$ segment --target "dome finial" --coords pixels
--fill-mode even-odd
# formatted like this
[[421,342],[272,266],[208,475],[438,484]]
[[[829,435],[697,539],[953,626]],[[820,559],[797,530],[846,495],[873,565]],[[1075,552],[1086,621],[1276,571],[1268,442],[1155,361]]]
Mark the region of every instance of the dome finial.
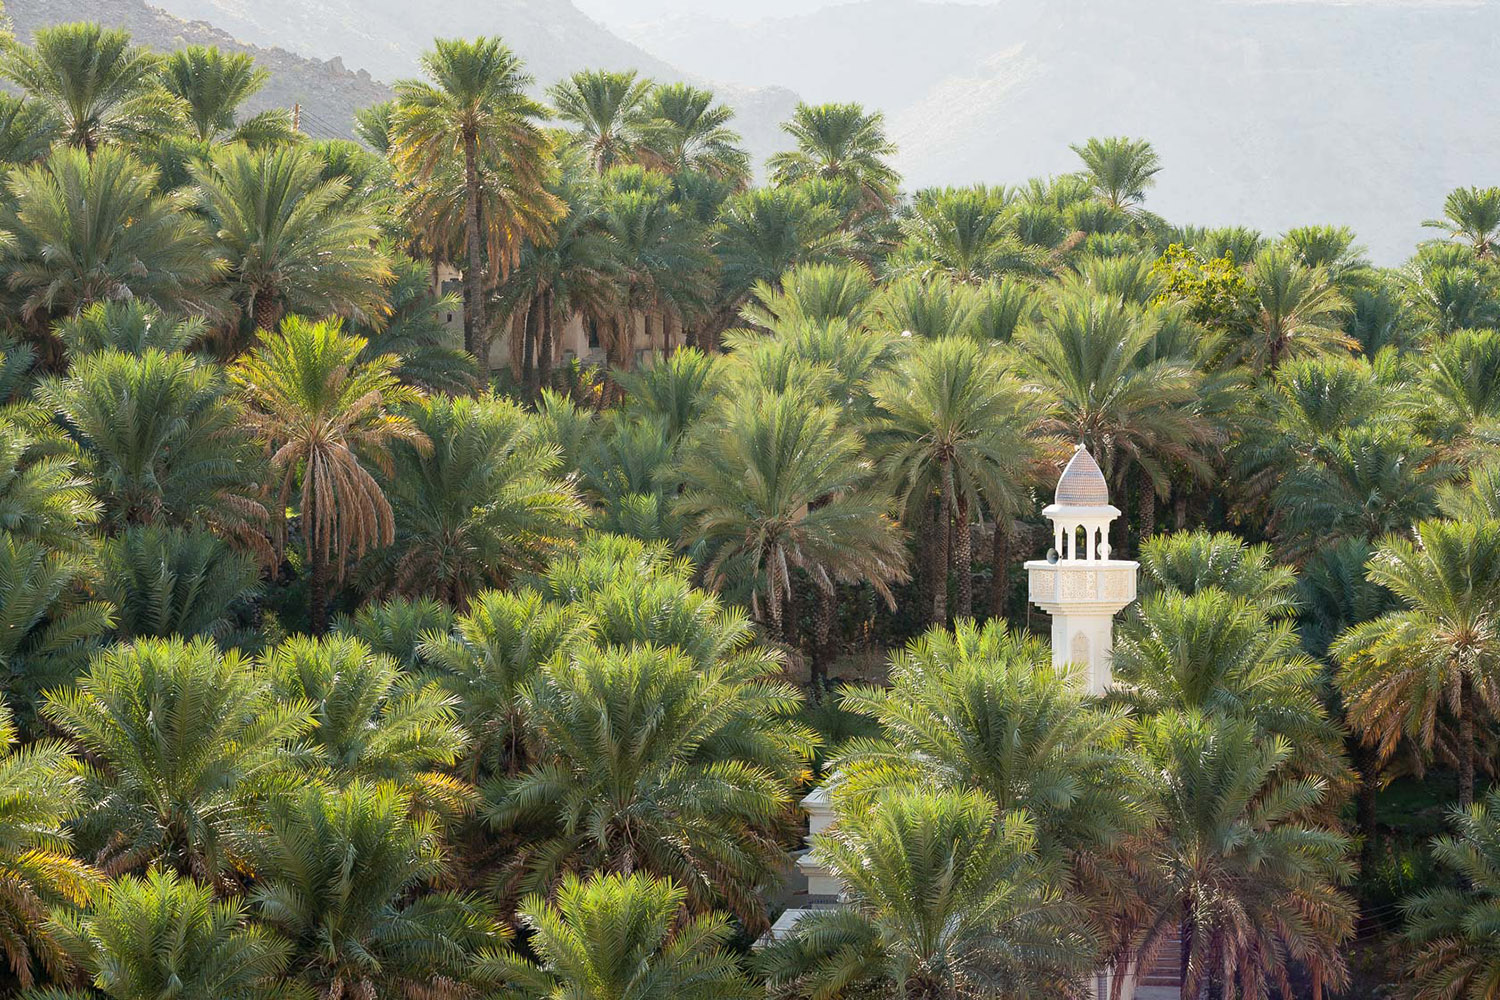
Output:
[[1055,503],[1060,506],[1083,507],[1103,507],[1109,504],[1108,487],[1102,471],[1084,443],[1079,441],[1072,457],[1065,468],[1058,482],[1055,493]]

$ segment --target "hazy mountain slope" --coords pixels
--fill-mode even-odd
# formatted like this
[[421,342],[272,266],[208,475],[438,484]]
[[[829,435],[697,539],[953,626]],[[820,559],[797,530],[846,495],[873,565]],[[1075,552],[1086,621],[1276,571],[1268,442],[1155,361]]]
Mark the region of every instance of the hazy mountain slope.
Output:
[[1420,220],[1435,215],[1447,190],[1459,185],[1500,183],[1500,130],[1489,127],[1489,110],[1500,104],[1500,76],[1494,71],[1500,4],[1399,2],[1361,3],[1183,0],[1004,0],[980,7],[901,0],[868,0],[742,27],[701,19],[674,22],[658,33],[655,53],[691,72],[712,64],[723,78],[747,85],[774,79],[794,87],[809,100],[858,99],[887,110],[908,184],[1011,182],[1076,166],[1066,144],[1094,134],[1125,133],[1150,137],[1167,164],[1150,205],[1176,219],[1210,222],[1244,221],[1274,232],[1307,221],[1353,225],[1381,261],[1399,260],[1422,235]]
[[177,16],[205,19],[250,42],[290,46],[301,54],[323,58],[337,57],[386,81],[418,74],[418,58],[435,37],[501,36],[526,62],[527,69],[542,87],[580,68],[635,69],[658,80],[692,79],[710,86],[737,109],[736,125],[757,161],[783,145],[778,125],[795,107],[796,95],[775,81],[750,87],[722,87],[715,72],[686,73],[615,35],[580,12],[569,0],[390,0],[152,0]]
[[68,21],[91,20],[128,29],[138,42],[164,52],[194,43],[215,45],[226,49],[250,52],[271,75],[266,87],[247,104],[251,112],[300,103],[307,112],[303,125],[314,134],[352,136],[353,111],[390,97],[389,88],[362,71],[349,71],[337,57],[326,61],[294,54],[283,49],[246,44],[210,24],[184,21],[137,0],[6,0],[5,12],[11,19],[19,39],[29,40],[37,27]]

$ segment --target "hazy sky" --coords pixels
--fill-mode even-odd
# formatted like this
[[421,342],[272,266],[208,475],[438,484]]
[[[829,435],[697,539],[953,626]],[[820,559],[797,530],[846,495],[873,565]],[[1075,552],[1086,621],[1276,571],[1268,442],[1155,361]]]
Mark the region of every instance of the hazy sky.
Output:
[[[744,21],[795,14],[850,1],[846,0],[574,0],[575,5],[591,17],[609,26],[636,25],[664,16],[702,14],[734,21]],[[981,3],[993,0],[945,0],[948,2]]]

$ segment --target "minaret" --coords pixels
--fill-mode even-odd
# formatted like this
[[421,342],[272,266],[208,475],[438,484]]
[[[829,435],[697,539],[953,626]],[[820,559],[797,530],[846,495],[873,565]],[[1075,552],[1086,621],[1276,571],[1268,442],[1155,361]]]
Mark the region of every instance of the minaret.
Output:
[[1044,560],[1027,561],[1030,600],[1052,616],[1052,652],[1054,665],[1086,664],[1087,691],[1101,695],[1111,682],[1113,616],[1136,598],[1138,562],[1110,559],[1109,528],[1121,512],[1109,503],[1107,483],[1094,458],[1080,442],[1058,481],[1053,503],[1042,511],[1053,525],[1053,549]]

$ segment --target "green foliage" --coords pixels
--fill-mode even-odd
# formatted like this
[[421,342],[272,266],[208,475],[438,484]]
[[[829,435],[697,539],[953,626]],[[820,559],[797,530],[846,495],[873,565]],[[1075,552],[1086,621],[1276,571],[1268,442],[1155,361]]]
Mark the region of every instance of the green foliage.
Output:
[[1416,948],[1409,960],[1415,996],[1422,999],[1480,995],[1500,974],[1500,960],[1491,931],[1496,919],[1496,908],[1500,903],[1500,833],[1496,827],[1496,816],[1500,811],[1500,791],[1491,790],[1482,802],[1451,813],[1456,835],[1436,839],[1431,847],[1434,856],[1454,881],[1420,892],[1404,902],[1408,922],[1407,939]]
[[183,636],[225,638],[246,604],[260,592],[260,569],[250,557],[236,552],[212,533],[148,525],[133,526],[103,544],[100,551],[101,593],[117,610],[116,632],[122,638]]

